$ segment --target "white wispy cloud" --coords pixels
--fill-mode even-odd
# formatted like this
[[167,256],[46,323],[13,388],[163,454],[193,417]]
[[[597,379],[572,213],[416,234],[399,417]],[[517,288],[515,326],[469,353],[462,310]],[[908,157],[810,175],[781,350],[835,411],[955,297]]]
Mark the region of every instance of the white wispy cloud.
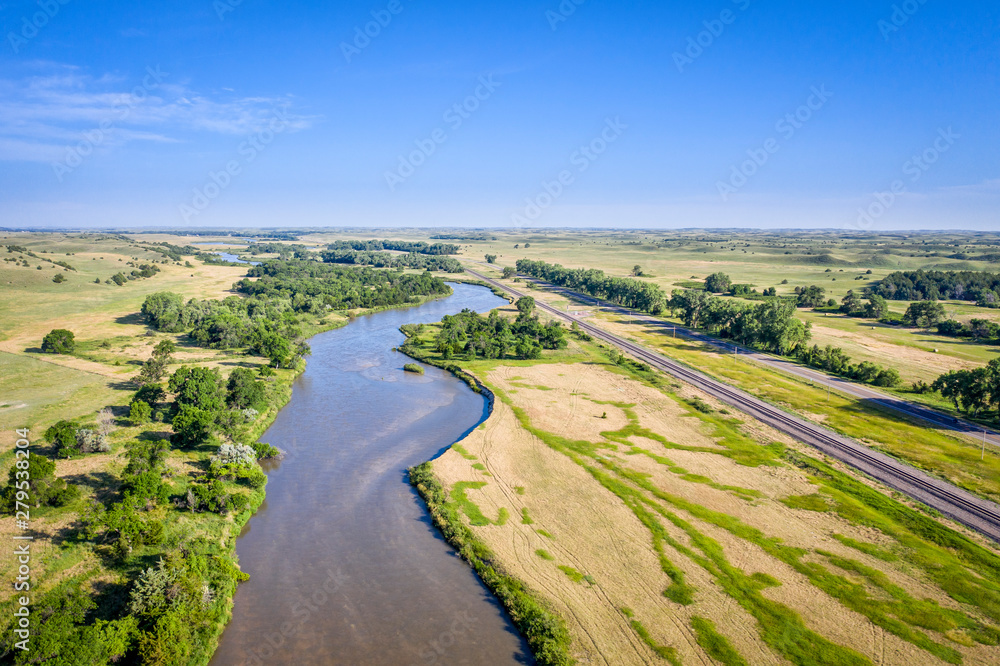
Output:
[[181,142],[193,139],[198,132],[228,135],[248,135],[266,128],[278,110],[287,121],[286,129],[296,131],[310,127],[319,117],[295,113],[292,96],[240,96],[230,89],[214,94],[195,91],[184,81],[173,81],[169,73],[152,67],[139,76],[127,78],[116,74],[90,75],[73,66],[50,63],[33,63],[34,74],[17,79],[0,79],[0,156],[0,160],[47,162],[57,159],[71,146],[86,138],[88,132],[103,131],[102,149],[113,148],[133,142]]

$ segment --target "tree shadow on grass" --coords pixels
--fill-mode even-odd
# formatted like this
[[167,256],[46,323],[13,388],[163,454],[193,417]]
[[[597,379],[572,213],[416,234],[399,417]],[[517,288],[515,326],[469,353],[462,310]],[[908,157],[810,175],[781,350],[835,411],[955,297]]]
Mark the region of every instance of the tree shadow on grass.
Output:
[[138,325],[143,326],[147,324],[145,317],[140,313],[129,313],[131,314],[119,316],[115,318],[115,323],[127,325]]

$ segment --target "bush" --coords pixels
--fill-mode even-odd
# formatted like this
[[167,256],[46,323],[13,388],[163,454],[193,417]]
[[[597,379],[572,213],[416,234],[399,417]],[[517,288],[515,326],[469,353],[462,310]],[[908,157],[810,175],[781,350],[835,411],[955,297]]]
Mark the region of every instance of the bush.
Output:
[[[52,280],[55,284],[60,284],[66,281],[66,277],[63,274],[59,273],[54,276]],[[41,268],[40,266],[39,269]]]
[[44,353],[67,354],[74,352],[75,347],[75,337],[72,332],[64,329],[54,329],[49,334],[44,337],[41,348]]
[[109,442],[107,436],[89,429],[78,429],[75,434],[76,447],[79,452],[84,454],[110,451],[111,447]]
[[[20,502],[35,508],[43,506],[63,506],[79,497],[80,493],[78,488],[54,476],[55,463],[38,453],[32,453],[28,460],[18,459],[11,468],[8,475],[8,484],[0,496],[0,506],[5,512],[13,513],[17,507],[16,503]],[[27,471],[28,488],[18,487],[22,480],[18,478],[18,473]]]
[[211,461],[222,465],[253,466],[257,458],[256,452],[253,447],[243,444],[234,444],[224,443],[219,448],[217,454],[212,456]]
[[254,449],[257,459],[265,459],[276,458],[281,455],[280,450],[268,443],[262,442],[255,442],[248,445]]
[[408,363],[403,366],[404,371],[416,374],[423,375],[425,372],[423,368],[419,365],[415,363]]
[[146,402],[139,400],[135,400],[130,404],[129,420],[133,425],[138,426],[148,423],[152,414],[152,408]]

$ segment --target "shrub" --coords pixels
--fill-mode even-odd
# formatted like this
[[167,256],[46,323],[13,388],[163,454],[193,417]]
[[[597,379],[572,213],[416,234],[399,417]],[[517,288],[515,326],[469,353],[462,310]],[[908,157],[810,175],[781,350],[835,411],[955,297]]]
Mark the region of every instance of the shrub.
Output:
[[64,354],[72,353],[75,348],[75,337],[72,332],[64,329],[54,329],[49,334],[44,337],[41,348],[43,352],[47,353]]
[[219,448],[218,453],[211,458],[213,463],[217,463],[224,465],[253,466],[257,458],[256,452],[253,447],[243,444],[234,444],[224,443]]
[[248,445],[254,449],[257,459],[265,459],[276,458],[281,455],[280,450],[268,443],[262,442],[255,442]]
[[76,447],[79,452],[83,454],[110,451],[111,447],[107,437],[99,432],[95,432],[89,429],[78,429],[75,434]]
[[421,375],[425,373],[424,369],[419,365],[415,363],[408,363],[403,366],[404,371]]
[[151,417],[152,409],[146,402],[140,400],[136,400],[131,403],[130,407],[129,420],[133,425],[138,426],[148,423]]
[[[55,284],[60,284],[66,281],[66,277],[63,274],[59,273],[54,276],[52,280]],[[41,269],[41,267],[38,268]]]
[[[74,485],[68,484],[62,479],[54,477],[55,463],[38,453],[33,453],[28,460],[18,459],[10,469],[8,477],[8,485],[0,495],[0,506],[4,511],[12,513],[16,510],[16,501],[37,508],[43,506],[63,506],[79,497],[81,491]],[[18,478],[18,473],[28,472],[28,488],[18,487],[22,480]]]

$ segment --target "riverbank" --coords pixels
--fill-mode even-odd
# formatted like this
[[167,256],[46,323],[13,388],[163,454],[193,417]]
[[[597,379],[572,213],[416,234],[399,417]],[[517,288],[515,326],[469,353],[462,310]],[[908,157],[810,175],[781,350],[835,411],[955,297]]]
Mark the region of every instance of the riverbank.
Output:
[[1000,657],[1000,599],[996,595],[1000,558],[995,550],[895,498],[883,488],[749,418],[733,414],[710,397],[662,378],[600,346],[582,341],[533,361],[444,358],[433,349],[437,328],[431,326],[406,344],[411,357],[472,376],[497,398],[492,416],[480,427],[431,464],[434,480],[424,483],[428,468],[416,470],[442,531],[487,552],[489,567],[515,577],[564,618],[571,638],[570,656],[591,663],[644,664],[663,659],[673,664],[711,660],[724,664],[833,663],[991,663]]

